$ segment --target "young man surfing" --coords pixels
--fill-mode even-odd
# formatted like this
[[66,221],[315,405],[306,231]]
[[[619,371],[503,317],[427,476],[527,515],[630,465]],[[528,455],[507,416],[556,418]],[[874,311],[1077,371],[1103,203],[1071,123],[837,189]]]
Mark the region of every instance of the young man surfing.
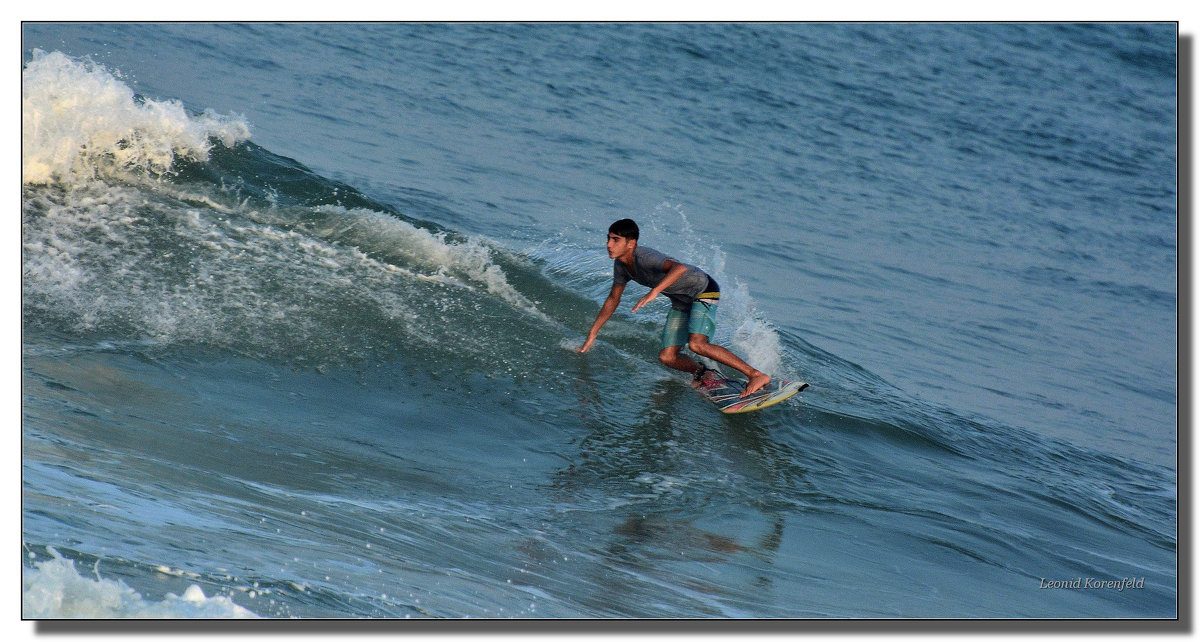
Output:
[[768,385],[770,377],[751,366],[724,347],[710,343],[715,327],[716,308],[719,301],[719,286],[709,275],[696,267],[679,262],[652,248],[638,246],[639,228],[632,219],[621,219],[609,227],[607,247],[609,257],[615,260],[613,285],[594,322],[583,345],[577,351],[581,353],[590,350],[601,328],[617,309],[627,283],[631,279],[652,289],[631,308],[635,312],[663,293],[669,298],[672,306],[665,323],[659,356],[660,361],[668,367],[693,374],[696,381],[702,380],[711,370],[679,352],[685,344],[694,353],[737,370],[746,376],[747,384],[741,397],[746,397]]

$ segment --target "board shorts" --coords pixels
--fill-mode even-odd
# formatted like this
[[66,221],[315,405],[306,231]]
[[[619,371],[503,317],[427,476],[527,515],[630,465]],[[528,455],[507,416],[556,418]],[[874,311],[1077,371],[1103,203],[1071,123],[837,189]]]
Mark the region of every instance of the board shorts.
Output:
[[708,289],[696,297],[689,311],[680,310],[672,307],[668,314],[663,330],[660,349],[687,345],[690,334],[703,334],[711,340],[715,331],[717,306],[720,298],[719,288],[710,277]]

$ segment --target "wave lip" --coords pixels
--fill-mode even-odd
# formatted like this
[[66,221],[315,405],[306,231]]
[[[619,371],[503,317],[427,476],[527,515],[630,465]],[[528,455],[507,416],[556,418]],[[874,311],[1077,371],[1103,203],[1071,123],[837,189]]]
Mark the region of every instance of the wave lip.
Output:
[[214,138],[228,147],[250,138],[249,124],[240,116],[220,115],[211,110],[189,116],[181,102],[174,100],[160,101],[135,95],[131,88],[103,66],[84,60],[74,59],[62,53],[34,50],[22,73],[22,185],[88,180],[99,174],[132,171],[160,174],[168,172],[177,158],[206,159]]

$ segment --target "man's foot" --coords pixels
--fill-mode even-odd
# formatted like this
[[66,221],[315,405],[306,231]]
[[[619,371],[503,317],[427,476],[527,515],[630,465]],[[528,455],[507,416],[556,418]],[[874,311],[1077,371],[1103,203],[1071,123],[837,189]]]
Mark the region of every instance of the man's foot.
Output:
[[739,397],[744,398],[760,390],[768,384],[771,380],[770,376],[760,372],[757,373],[749,378],[745,390]]

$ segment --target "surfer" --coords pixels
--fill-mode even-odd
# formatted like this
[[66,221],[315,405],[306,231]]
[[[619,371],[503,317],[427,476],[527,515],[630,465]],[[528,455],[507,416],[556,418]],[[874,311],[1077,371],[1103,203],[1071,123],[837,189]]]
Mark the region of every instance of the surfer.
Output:
[[660,294],[666,294],[672,305],[664,326],[659,359],[665,366],[692,374],[697,382],[717,373],[680,352],[685,344],[694,353],[737,370],[747,376],[747,384],[741,397],[745,397],[768,385],[770,377],[751,366],[726,348],[710,343],[716,325],[715,316],[720,293],[718,284],[707,274],[698,268],[675,260],[652,248],[638,245],[639,228],[632,219],[623,219],[613,223],[609,229],[607,247],[609,257],[614,259],[614,277],[612,287],[578,353],[590,350],[600,330],[617,308],[627,283],[631,279],[652,289],[631,308],[635,312],[648,304]]

